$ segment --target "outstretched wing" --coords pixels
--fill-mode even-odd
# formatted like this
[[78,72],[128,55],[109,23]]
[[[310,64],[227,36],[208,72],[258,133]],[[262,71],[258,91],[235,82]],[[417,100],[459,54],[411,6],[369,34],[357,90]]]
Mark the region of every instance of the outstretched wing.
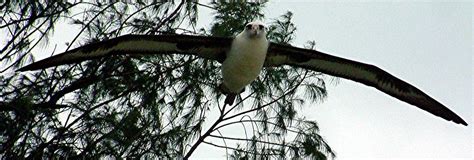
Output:
[[[327,74],[352,80],[373,87],[402,101],[409,103],[435,115],[450,121],[460,124],[467,125],[465,121],[446,107],[415,87],[392,75],[375,66],[354,61],[330,55],[317,51],[272,43],[269,48],[265,64],[267,66],[273,66],[288,65],[307,69],[320,72]],[[80,47],[42,60],[21,68],[19,71],[36,70],[66,64],[77,63],[86,60],[94,59],[111,55],[128,54],[158,54],[175,53],[195,55],[204,58],[215,60],[222,62],[225,58],[225,53],[230,47],[232,40],[231,38],[199,36],[181,35],[126,35],[112,39],[86,45]]]
[[307,69],[355,81],[375,88],[402,101],[413,105],[432,114],[453,122],[467,126],[467,123],[459,116],[445,106],[414,86],[408,83],[373,65],[362,63],[334,56],[315,50],[311,50],[276,44],[271,44],[266,64],[269,66],[277,66],[283,64]]
[[66,52],[44,59],[21,68],[18,71],[36,70],[66,64],[78,63],[87,60],[95,59],[112,55],[131,54],[143,55],[146,54],[162,54],[173,53],[190,54],[209,59],[216,60],[222,62],[225,57],[225,53],[230,47],[233,38],[219,37],[198,36],[182,35],[125,35],[119,37],[82,46]]

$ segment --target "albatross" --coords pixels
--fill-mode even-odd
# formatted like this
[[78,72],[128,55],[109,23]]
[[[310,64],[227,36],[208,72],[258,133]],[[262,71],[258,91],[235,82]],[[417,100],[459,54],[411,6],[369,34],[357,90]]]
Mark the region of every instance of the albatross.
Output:
[[223,81],[220,87],[221,91],[226,95],[225,104],[232,105],[236,95],[243,91],[245,87],[257,78],[263,66],[267,52],[268,46],[264,24],[260,22],[251,22],[246,25],[243,31],[236,36],[233,40],[230,49],[226,54],[226,57],[221,67],[223,79]]
[[21,71],[37,70],[67,64],[79,63],[86,60],[90,60],[113,55],[129,55],[134,54],[138,55],[153,54],[179,54],[194,55],[203,58],[217,61],[222,63],[223,82],[219,87],[226,96],[225,104],[232,105],[235,97],[250,83],[257,77],[263,67],[277,67],[285,65],[302,68],[354,81],[377,89],[395,98],[419,108],[443,119],[467,126],[467,124],[462,118],[442,104],[419,89],[412,85],[373,65],[355,61],[335,56],[315,50],[268,42],[265,37],[265,31],[262,22],[249,22],[245,27],[243,31],[234,38],[228,37],[199,36],[195,35],[126,35],[98,42],[88,44],[36,62],[19,69]]

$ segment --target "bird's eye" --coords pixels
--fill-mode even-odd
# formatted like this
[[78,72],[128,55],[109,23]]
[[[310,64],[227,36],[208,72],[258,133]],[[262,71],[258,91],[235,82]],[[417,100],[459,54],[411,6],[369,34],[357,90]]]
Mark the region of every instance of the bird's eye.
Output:
[[246,29],[249,30],[253,29],[252,28],[252,26],[253,25],[250,24],[246,25]]
[[264,29],[264,26],[262,25],[258,25],[259,29],[262,30]]

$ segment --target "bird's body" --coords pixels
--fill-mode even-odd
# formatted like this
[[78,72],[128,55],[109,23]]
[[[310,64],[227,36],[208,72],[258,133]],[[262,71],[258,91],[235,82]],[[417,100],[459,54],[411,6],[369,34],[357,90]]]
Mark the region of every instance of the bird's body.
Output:
[[269,43],[268,42],[265,36],[265,32],[262,24],[258,22],[252,22],[247,25],[246,29],[236,36],[233,41],[230,50],[226,55],[226,58],[221,67],[223,77],[223,81],[220,87],[227,96],[225,102],[230,105],[233,103],[235,96],[241,92],[245,87],[257,78],[262,69],[266,56]]
[[[233,41],[231,49],[227,55],[227,57],[222,66],[223,82],[229,91],[236,93],[239,93],[243,88],[254,80],[259,74],[263,66],[268,46],[268,42],[264,39],[251,39],[249,40],[245,38],[237,38]],[[240,34],[236,37],[242,37],[242,34]]]

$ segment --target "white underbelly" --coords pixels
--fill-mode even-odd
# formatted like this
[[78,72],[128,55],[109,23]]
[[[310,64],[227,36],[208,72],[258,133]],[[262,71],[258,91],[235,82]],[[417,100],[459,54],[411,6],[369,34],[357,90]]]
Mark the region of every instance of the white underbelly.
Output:
[[239,93],[245,86],[249,84],[257,78],[262,68],[266,57],[267,45],[263,47],[256,47],[255,44],[251,43],[246,45],[245,44],[234,46],[227,56],[227,57],[222,66],[223,82],[229,91],[235,93]]

